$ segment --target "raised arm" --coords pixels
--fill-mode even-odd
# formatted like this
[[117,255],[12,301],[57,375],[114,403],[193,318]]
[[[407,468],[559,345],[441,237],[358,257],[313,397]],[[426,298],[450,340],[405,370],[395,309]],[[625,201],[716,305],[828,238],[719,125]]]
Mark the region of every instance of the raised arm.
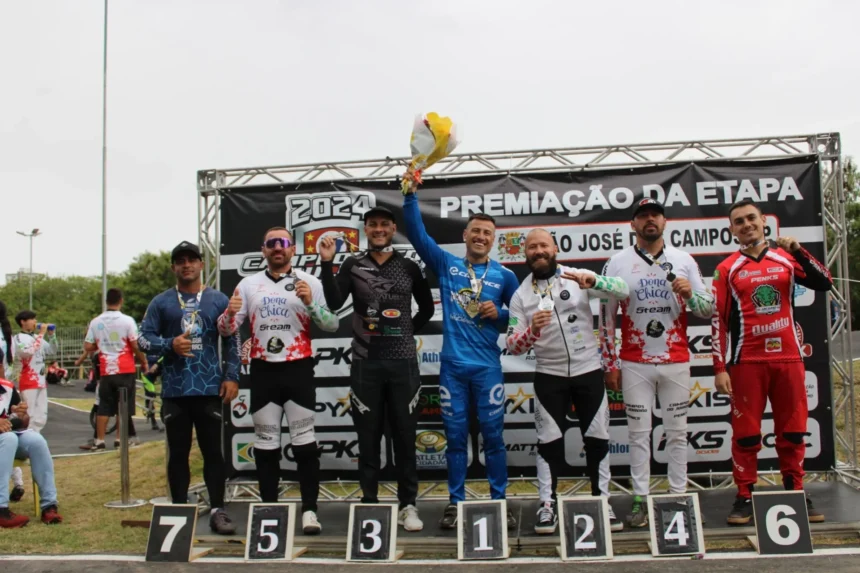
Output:
[[431,268],[437,276],[444,274],[446,265],[446,254],[428,234],[424,225],[417,196],[413,193],[405,196],[403,208],[404,209],[405,231],[407,237],[425,264]]
[[322,330],[329,332],[334,332],[338,329],[339,323],[339,318],[334,312],[330,311],[326,305],[326,299],[323,290],[322,284],[317,280],[309,281],[312,294],[312,300],[310,304],[305,307],[312,319]]
[[248,313],[248,295],[246,291],[244,278],[236,288],[229,302],[226,310],[219,317],[217,321],[217,327],[221,336],[230,336],[237,332],[243,323]]
[[506,336],[506,347],[511,354],[518,355],[526,353],[534,344],[539,339],[539,334],[534,334],[529,324],[529,320],[525,313],[520,293],[516,292],[510,302],[510,309],[509,324]]
[[352,281],[350,277],[350,268],[354,265],[355,257],[350,257],[341,265],[337,275],[334,274],[332,261],[321,261],[320,268],[320,277],[322,284],[325,302],[327,306],[330,310],[336,311],[342,307],[351,293],[352,289]]
[[833,284],[831,274],[828,269],[818,261],[806,250],[797,244],[798,249],[790,253],[795,260],[794,270],[797,283],[816,291],[831,291]]
[[692,289],[693,293],[691,298],[687,300],[687,305],[693,314],[700,318],[709,319],[712,317],[714,305],[714,297],[705,284],[699,267],[695,260],[691,260],[688,273],[690,285]]
[[[619,304],[617,299],[612,296],[601,297],[599,316],[599,338],[601,350],[601,359],[602,367],[605,372],[613,372],[619,370],[620,365],[616,350],[616,327],[615,323]],[[605,264],[602,274],[604,276],[610,276],[611,260]]]

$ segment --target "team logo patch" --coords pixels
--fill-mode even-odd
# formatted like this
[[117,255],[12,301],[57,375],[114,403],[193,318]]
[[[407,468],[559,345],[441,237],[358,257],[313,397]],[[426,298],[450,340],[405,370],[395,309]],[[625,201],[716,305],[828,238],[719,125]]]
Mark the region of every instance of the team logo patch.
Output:
[[768,284],[764,284],[756,287],[751,297],[753,304],[755,305],[757,314],[774,314],[780,311],[781,305],[781,296],[779,292],[774,286]]
[[267,345],[267,351],[272,354],[276,354],[281,352],[284,350],[285,346],[283,342],[280,338],[276,337],[269,338]]
[[505,399],[505,395],[504,386],[502,383],[497,384],[491,389],[489,397],[489,403],[492,405],[500,405],[504,404]]
[[522,250],[525,245],[525,237],[524,233],[518,231],[516,232],[508,232],[499,234],[498,239],[498,258],[503,261],[510,260],[520,260],[522,257]]
[[765,352],[769,353],[773,353],[782,352],[782,340],[779,338],[767,338],[765,342]]
[[652,319],[648,324],[646,328],[646,334],[650,337],[654,338],[658,338],[662,336],[665,331],[665,327],[660,321],[656,319]]
[[395,309],[387,309],[382,311],[382,315],[387,318],[397,318],[401,316],[401,312],[399,310]]
[[571,296],[569,291],[565,290],[562,290],[560,294],[560,298],[563,300],[568,300],[570,297]]
[[568,315],[567,319],[568,323],[574,323],[577,319],[577,315],[574,313],[572,313]]
[[294,283],[293,282],[289,282],[289,283],[285,285],[285,290],[289,292],[296,290],[294,289],[296,288]]

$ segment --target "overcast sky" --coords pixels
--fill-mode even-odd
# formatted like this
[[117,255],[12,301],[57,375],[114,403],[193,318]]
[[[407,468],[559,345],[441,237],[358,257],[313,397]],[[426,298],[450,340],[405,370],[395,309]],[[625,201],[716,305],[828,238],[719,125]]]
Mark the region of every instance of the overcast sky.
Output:
[[[406,154],[414,114],[434,110],[452,117],[463,129],[462,152],[840,131],[845,154],[860,155],[860,2],[724,1],[466,1],[269,1],[111,0],[109,11],[108,80],[108,269],[121,272],[139,252],[167,250],[182,240],[197,240],[196,170],[204,169],[373,158]],[[0,274],[28,266],[27,240],[14,232],[39,227],[45,234],[35,240],[34,270],[42,273],[98,275],[101,270],[101,154],[103,7],[102,0],[0,0],[0,175],[3,181]]]

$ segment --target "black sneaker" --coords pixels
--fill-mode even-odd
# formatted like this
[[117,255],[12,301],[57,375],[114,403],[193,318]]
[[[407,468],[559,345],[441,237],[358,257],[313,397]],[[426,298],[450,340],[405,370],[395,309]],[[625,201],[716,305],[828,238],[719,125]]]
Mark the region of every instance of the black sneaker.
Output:
[[9,500],[13,502],[18,502],[22,499],[25,494],[25,490],[23,486],[16,485],[12,490],[9,496]]
[[456,504],[449,503],[445,508],[442,519],[440,520],[439,524],[442,529],[456,529],[458,518],[458,509]]
[[731,511],[727,518],[727,523],[731,525],[746,525],[750,523],[753,518],[753,508],[751,498],[746,498],[738,495],[734,503]]
[[230,535],[235,534],[236,528],[226,511],[222,510],[216,510],[210,514],[209,526],[212,532],[222,535]]
[[106,449],[106,445],[105,442],[103,442],[96,444],[94,440],[94,444],[90,447],[90,451],[101,451]]
[[510,508],[507,512],[507,530],[511,530],[515,529],[517,525],[517,521],[513,514]]
[[555,505],[552,501],[542,502],[537,511],[537,521],[534,527],[535,533],[542,535],[546,535],[553,534],[556,530],[558,523],[558,518],[555,509]]
[[825,521],[825,517],[823,513],[815,508],[810,498],[807,495],[806,499],[808,518],[809,523],[820,523]]

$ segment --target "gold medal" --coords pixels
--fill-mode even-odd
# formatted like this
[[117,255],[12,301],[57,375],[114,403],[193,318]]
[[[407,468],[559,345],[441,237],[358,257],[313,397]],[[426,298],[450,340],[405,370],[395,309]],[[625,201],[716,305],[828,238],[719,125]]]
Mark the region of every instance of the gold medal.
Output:
[[470,300],[467,304],[465,308],[467,314],[472,318],[478,315],[480,311],[480,306],[478,300]]

